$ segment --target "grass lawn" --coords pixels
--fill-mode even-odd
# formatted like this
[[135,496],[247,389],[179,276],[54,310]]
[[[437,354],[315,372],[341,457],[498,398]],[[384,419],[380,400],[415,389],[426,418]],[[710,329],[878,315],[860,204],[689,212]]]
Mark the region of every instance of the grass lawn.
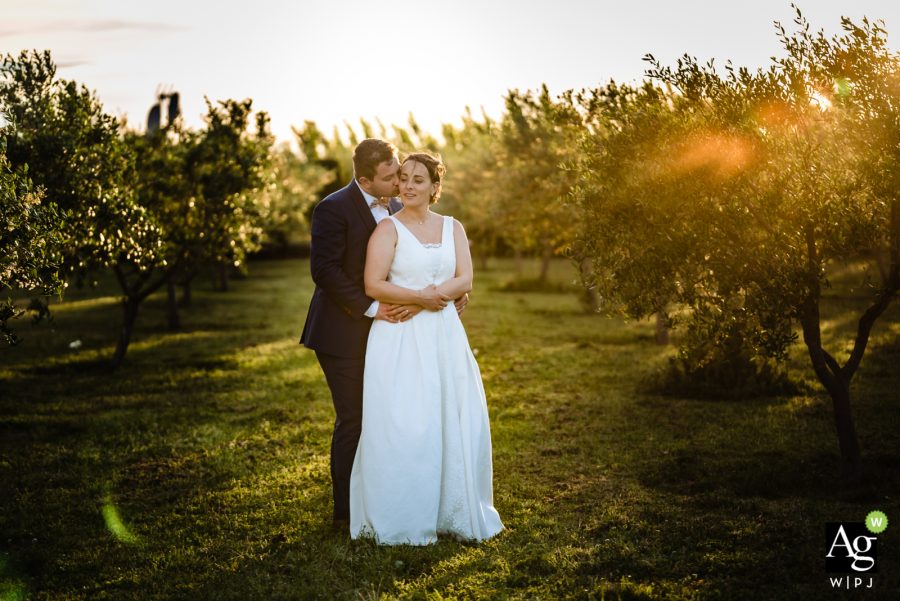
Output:
[[[808,395],[738,401],[677,399],[646,392],[639,384],[674,352],[653,344],[653,325],[584,314],[574,293],[499,292],[512,264],[499,261],[476,275],[476,289],[464,320],[483,372],[493,432],[495,503],[508,529],[480,546],[444,540],[429,548],[383,548],[331,532],[328,453],[333,414],[329,393],[313,353],[297,345],[312,288],[306,261],[251,263],[251,275],[223,294],[198,287],[179,333],[165,332],[162,296],[153,296],[143,309],[125,367],[111,375],[103,363],[112,353],[120,313],[112,287],[73,293],[54,309],[55,321],[35,328],[19,323],[23,344],[0,354],[0,599],[481,599],[897,599],[900,588],[900,398],[900,309],[895,305],[877,326],[853,392],[868,485],[850,492],[836,486],[838,462],[830,402],[813,381],[802,347],[797,346],[791,368],[794,378],[808,380]],[[871,590],[833,592],[824,568],[826,522],[861,522],[872,509],[882,509],[894,523],[878,539],[878,570]],[[828,301],[825,335],[848,341],[856,299],[848,293]],[[574,277],[570,265],[559,262],[552,276],[561,283]]]

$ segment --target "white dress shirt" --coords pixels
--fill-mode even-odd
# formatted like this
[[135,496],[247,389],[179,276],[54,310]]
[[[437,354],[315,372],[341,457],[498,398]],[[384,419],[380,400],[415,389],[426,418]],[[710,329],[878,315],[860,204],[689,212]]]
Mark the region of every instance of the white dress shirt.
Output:
[[[359,185],[358,181],[355,179],[353,180],[362,194],[375,220],[376,224],[389,216],[389,210],[384,206],[380,204],[376,204],[376,206],[372,206],[378,199],[364,190]],[[379,307],[379,303],[377,300],[372,302],[372,303],[365,313],[365,316],[372,318],[376,316]]]

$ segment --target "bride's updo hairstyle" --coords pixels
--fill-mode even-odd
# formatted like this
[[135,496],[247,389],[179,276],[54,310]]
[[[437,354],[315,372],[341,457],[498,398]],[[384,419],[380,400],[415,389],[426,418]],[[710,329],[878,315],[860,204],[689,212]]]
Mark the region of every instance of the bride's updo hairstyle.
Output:
[[410,161],[424,165],[429,175],[431,182],[436,185],[436,191],[431,197],[430,204],[436,203],[440,196],[443,177],[446,171],[445,167],[439,156],[433,156],[427,153],[413,153],[407,156],[402,162],[401,167]]

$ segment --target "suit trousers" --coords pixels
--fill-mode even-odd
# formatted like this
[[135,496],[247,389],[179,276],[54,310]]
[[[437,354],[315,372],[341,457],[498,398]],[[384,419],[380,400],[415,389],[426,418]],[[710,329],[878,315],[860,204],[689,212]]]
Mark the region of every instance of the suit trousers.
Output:
[[334,505],[333,519],[338,520],[349,520],[349,496],[351,472],[361,432],[364,366],[365,361],[364,357],[354,358],[337,357],[316,351],[316,356],[322,368],[332,395],[336,416],[332,438],[330,463]]

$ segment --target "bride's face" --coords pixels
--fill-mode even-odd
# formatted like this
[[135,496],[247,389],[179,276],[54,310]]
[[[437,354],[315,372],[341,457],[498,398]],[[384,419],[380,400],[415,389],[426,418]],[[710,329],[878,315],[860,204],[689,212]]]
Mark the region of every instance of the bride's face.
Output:
[[424,165],[413,160],[410,160],[403,164],[400,171],[400,195],[404,206],[428,206],[432,197],[436,190],[436,185],[431,182],[427,169]]

